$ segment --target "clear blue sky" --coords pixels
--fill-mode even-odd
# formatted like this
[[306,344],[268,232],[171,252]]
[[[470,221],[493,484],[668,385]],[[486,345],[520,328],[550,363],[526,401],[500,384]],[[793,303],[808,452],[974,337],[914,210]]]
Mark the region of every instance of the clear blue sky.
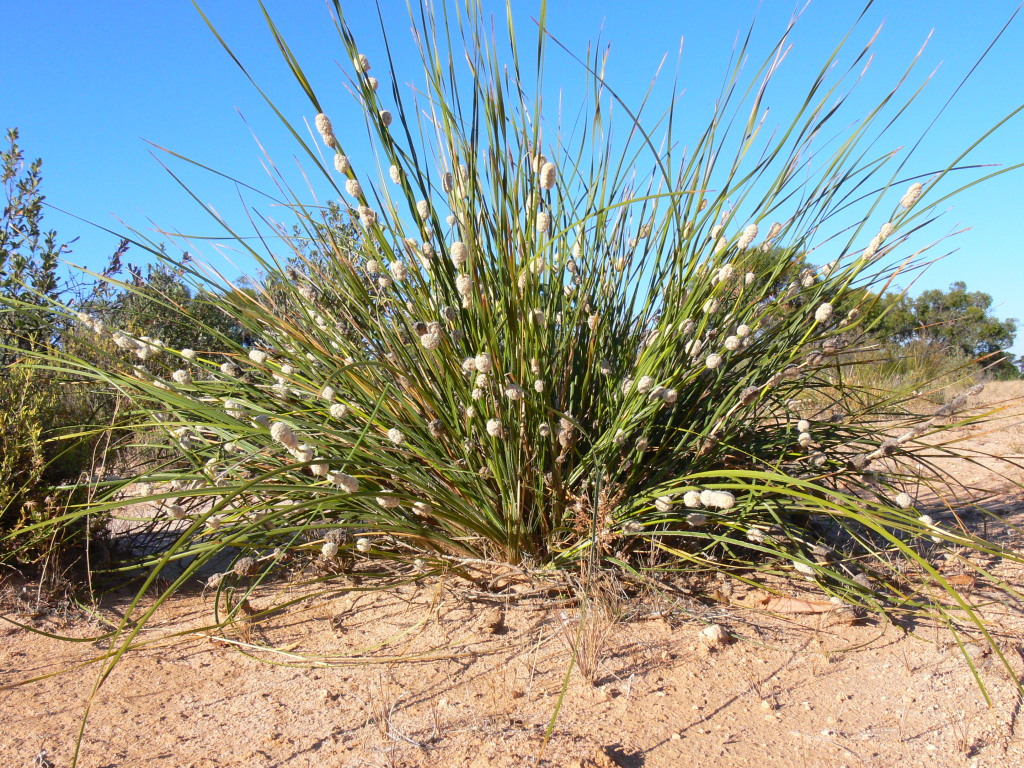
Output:
[[[186,0],[17,3],[3,3],[6,34],[0,57],[5,86],[0,108],[0,128],[19,126],[26,155],[44,159],[44,190],[51,205],[111,229],[160,227],[198,235],[222,234],[152,156],[148,140],[272,192],[253,133],[280,166],[291,167],[295,145]],[[708,117],[737,38],[757,15],[754,52],[764,55],[797,6],[782,0],[754,0],[624,2],[551,0],[548,21],[550,31],[571,50],[582,53],[597,36],[612,45],[608,78],[628,99],[638,100],[665,54],[669,56],[661,81],[666,105],[682,38],[679,84],[685,92],[681,105],[699,129]],[[872,65],[860,90],[864,108],[891,85],[934,29],[913,80],[915,84],[940,67],[892,143],[911,144],[1016,8],[1017,0],[987,0],[983,3],[878,1],[869,10],[854,39],[862,43],[884,22]],[[944,287],[957,278],[994,296],[996,314],[1023,320],[1018,350],[1024,349],[1024,239],[1020,235],[1024,214],[1024,172],[1015,172],[969,191],[956,200],[935,232],[971,227],[947,244],[958,251],[931,269],[914,288]],[[1024,18],[1017,19],[923,143],[914,169],[940,168],[1000,118],[1024,102],[1019,53],[1024,47]],[[342,138],[354,106],[337,63],[346,59],[323,0],[267,0],[266,5],[303,65]],[[257,80],[294,124],[313,119],[313,111],[284,67],[255,1],[205,0],[203,8]],[[782,83],[793,83],[791,100],[783,89],[770,104],[775,117],[787,114],[824,58],[857,17],[861,6],[851,0],[814,0],[804,12],[791,39],[795,49],[784,64]],[[70,260],[95,268],[104,264],[117,238],[51,210],[45,221],[65,238],[79,237]],[[404,84],[417,76],[405,3],[381,0],[388,37]],[[231,221],[244,225],[244,213],[233,186],[173,162],[196,192]],[[1018,117],[968,158],[975,163],[1024,163],[1024,116]],[[385,58],[374,3],[343,3],[350,25],[381,75]],[[576,103],[583,72],[552,47],[548,60],[547,85],[563,85],[566,104]],[[514,0],[520,42],[532,41],[539,2]],[[215,247],[208,243],[199,247],[203,257],[232,274]],[[488,1],[501,25],[504,6]],[[263,202],[250,194],[245,203],[259,208]]]

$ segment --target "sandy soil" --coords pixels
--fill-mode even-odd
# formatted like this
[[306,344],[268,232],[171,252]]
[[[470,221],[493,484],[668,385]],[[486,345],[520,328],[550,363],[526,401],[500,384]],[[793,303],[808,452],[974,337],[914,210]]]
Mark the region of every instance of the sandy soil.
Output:
[[[370,592],[353,582],[321,588],[280,585],[257,592],[246,606],[257,614],[225,632],[211,632],[212,594],[195,591],[166,603],[139,637],[143,644],[124,658],[94,695],[78,764],[87,768],[139,766],[288,766],[647,766],[1024,766],[1024,731],[1014,679],[1024,675],[1024,610],[996,595],[985,578],[963,586],[961,596],[986,617],[1007,665],[974,637],[965,646],[992,702],[990,707],[952,636],[928,622],[900,627],[875,619],[853,623],[847,613],[795,614],[765,611],[758,592],[681,582],[674,593],[610,594],[585,616],[544,584],[499,578],[508,588],[497,593],[452,577]],[[108,650],[106,641],[66,644],[0,620],[0,766],[68,765],[99,666],[80,666]],[[54,603],[44,610],[33,607],[29,585],[7,584],[4,616],[47,632],[95,638],[100,625]],[[972,484],[996,494],[1009,523],[1024,522],[1013,481],[1022,473],[997,458],[983,458],[978,464],[949,467]],[[1020,454],[1024,439],[1018,409],[995,428],[967,428],[952,436],[996,457]],[[726,628],[738,641],[708,651],[698,635],[711,622]],[[289,595],[313,595],[299,606],[263,615],[262,611]],[[1022,586],[1024,571],[1003,563],[991,575]],[[130,598],[114,594],[104,613],[114,621]],[[1020,534],[998,525],[992,533],[1021,548]],[[576,638],[584,645],[562,696]],[[1014,391],[995,386],[986,401],[997,404]],[[963,564],[943,562],[947,576],[959,574]],[[814,601],[821,596],[788,588],[789,594]]]

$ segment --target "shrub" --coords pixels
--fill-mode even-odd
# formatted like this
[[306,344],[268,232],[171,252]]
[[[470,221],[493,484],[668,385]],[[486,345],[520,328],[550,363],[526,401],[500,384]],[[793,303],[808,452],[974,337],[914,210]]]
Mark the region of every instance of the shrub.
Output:
[[[134,480],[159,484],[148,498],[161,506],[156,524],[175,534],[175,546],[147,560],[156,573],[172,560],[199,555],[169,591],[228,546],[240,552],[229,580],[271,571],[289,554],[305,554],[331,569],[365,558],[456,567],[467,557],[538,566],[723,571],[756,580],[756,570],[811,579],[833,596],[879,609],[889,600],[954,622],[972,611],[923,591],[908,597],[898,562],[912,560],[958,598],[931,563],[934,552],[962,546],[1013,556],[926,513],[928,492],[945,487],[916,463],[915,454],[975,390],[925,414],[906,412],[890,433],[881,421],[909,390],[835,418],[827,403],[861,397],[861,385],[841,375],[840,361],[854,355],[864,332],[858,302],[891,279],[907,239],[934,217],[930,195],[956,162],[915,178],[902,178],[890,151],[873,148],[889,118],[904,106],[895,90],[853,129],[836,94],[835,53],[810,86],[804,106],[774,135],[761,134],[761,95],[776,69],[769,58],[748,91],[731,77],[709,126],[681,151],[670,112],[663,116],[664,142],[632,120],[628,146],[612,141],[604,121],[615,95],[588,64],[597,97],[587,130],[569,137],[550,128],[518,61],[506,69],[488,44],[479,10],[439,25],[428,12],[419,22],[429,128],[401,97],[400,76],[382,89],[335,4],[352,85],[374,143],[375,164],[351,161],[316,94],[279,36],[281,50],[311,102],[319,136],[332,158],[319,168],[352,220],[351,232],[329,226],[296,198],[297,236],[282,239],[290,253],[258,252],[247,239],[236,243],[260,263],[273,290],[224,287],[188,263],[178,267],[245,331],[246,344],[219,334],[217,352],[176,348],[80,317],[77,321],[137,359],[131,376],[65,359],[59,365],[118,387],[178,446],[189,471],[154,470]],[[462,39],[474,79],[462,83],[443,74]],[[821,268],[792,266],[815,246],[833,258]],[[113,490],[90,511],[118,506]],[[826,149],[819,138],[835,131],[845,138]]]

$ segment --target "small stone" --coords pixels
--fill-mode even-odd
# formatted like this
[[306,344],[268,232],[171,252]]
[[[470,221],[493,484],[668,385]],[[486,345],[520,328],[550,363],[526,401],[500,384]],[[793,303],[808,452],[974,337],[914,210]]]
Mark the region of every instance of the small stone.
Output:
[[700,642],[709,649],[714,649],[722,647],[732,642],[732,638],[726,630],[720,625],[713,624],[703,628],[699,634]]

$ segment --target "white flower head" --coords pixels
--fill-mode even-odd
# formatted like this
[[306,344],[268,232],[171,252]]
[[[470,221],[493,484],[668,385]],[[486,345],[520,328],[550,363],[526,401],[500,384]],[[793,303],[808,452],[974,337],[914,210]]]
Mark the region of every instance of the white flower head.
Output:
[[339,551],[339,545],[331,540],[322,544],[321,551],[322,555],[326,558],[333,558],[337,556]]
[[401,445],[404,442],[405,438],[404,434],[397,428],[390,428],[387,433],[388,439],[397,446]]
[[358,551],[362,553],[367,553],[371,551],[372,545],[369,539],[361,537],[357,539],[355,546]]
[[353,64],[358,72],[363,73],[369,72],[372,67],[366,55],[364,54],[357,54],[353,59]]
[[389,169],[389,175],[393,183],[400,184],[402,179],[402,172],[400,167],[396,165],[391,165]]
[[457,268],[461,268],[466,263],[467,251],[465,244],[460,241],[455,241],[450,248],[450,254],[452,262]]
[[537,213],[536,224],[536,230],[540,233],[544,233],[548,232],[551,226],[551,215],[547,212],[542,211]]
[[355,198],[358,198],[362,196],[362,189],[358,180],[354,179],[348,179],[345,184],[346,193]]
[[752,244],[758,233],[758,226],[755,222],[746,227],[736,246],[741,250],[745,250]]
[[341,173],[346,174],[350,172],[352,167],[349,159],[346,155],[336,154],[334,158],[334,164],[337,171]]
[[491,371],[493,367],[492,361],[489,355],[485,353],[481,353],[476,356],[475,363],[476,370],[481,373],[487,373]]
[[379,261],[372,259],[365,261],[365,268],[368,273],[372,275],[376,275],[380,274],[381,270],[381,264]]
[[347,405],[342,403],[335,403],[330,406],[329,412],[332,417],[339,420],[345,418],[349,410]]
[[923,190],[923,185],[920,183],[914,183],[907,190],[900,202],[900,206],[905,209],[909,209],[918,201],[922,194]]
[[266,353],[260,350],[255,349],[251,349],[248,354],[249,359],[256,364],[261,365],[265,363],[268,357]]
[[499,439],[504,438],[505,432],[502,423],[499,419],[489,419],[486,424],[486,431],[491,436]]
[[534,389],[538,393],[543,393],[545,388],[545,384],[544,380],[540,379],[536,379],[533,384]]
[[337,142],[330,119],[326,114],[321,113],[316,115],[315,120],[315,125],[317,130],[320,134],[323,141],[326,146],[333,148],[337,145]]
[[370,206],[360,205],[357,209],[361,224],[365,227],[370,227],[377,223],[377,214]]
[[821,323],[827,322],[833,313],[833,306],[829,303],[826,302],[819,305],[815,311],[814,317],[816,322]]
[[389,266],[389,270],[394,279],[401,281],[406,279],[408,275],[408,269],[404,263],[400,261],[394,261]]
[[710,508],[725,509],[731,509],[735,504],[735,498],[733,494],[727,491],[710,490],[705,490],[700,493],[700,500],[703,506]]
[[741,341],[740,337],[736,336],[730,336],[725,339],[724,344],[725,348],[730,351],[734,351],[738,349],[741,345]]
[[177,369],[172,374],[172,378],[176,383],[184,385],[190,384],[192,382],[192,378],[189,372],[183,369]]
[[421,219],[426,220],[430,215],[430,206],[427,200],[418,200],[416,204],[417,213]]
[[706,525],[708,520],[707,515],[700,513],[691,513],[687,515],[686,520],[687,525],[693,528],[700,527]]
[[472,294],[473,281],[469,276],[461,274],[456,278],[456,287],[459,294],[467,299]]
[[286,448],[290,450],[294,449],[298,447],[298,441],[290,427],[283,422],[278,421],[274,421],[270,428],[270,436],[277,442]]
[[662,496],[656,499],[655,504],[656,509],[660,512],[665,513],[670,512],[674,504],[672,497],[665,495],[667,496]]
[[720,355],[716,354],[709,354],[705,360],[705,364],[708,369],[716,369],[720,366],[723,361],[723,359]]
[[636,388],[641,394],[645,394],[651,391],[655,384],[654,379],[649,376],[643,376],[638,380]]
[[543,189],[553,189],[556,179],[557,170],[555,164],[547,161],[541,168],[539,173],[540,179],[540,184]]
[[913,507],[913,500],[910,495],[905,492],[901,492],[896,496],[895,501],[897,506],[902,509],[909,509]]
[[349,493],[355,493],[359,488],[359,482],[357,478],[339,471],[329,473],[328,478],[329,482],[343,491]]
[[393,116],[390,111],[385,109],[379,111],[379,116],[383,125],[387,127],[391,125],[393,121]]
[[377,504],[383,508],[394,508],[400,505],[400,500],[396,497],[389,495],[383,495],[375,497]]

